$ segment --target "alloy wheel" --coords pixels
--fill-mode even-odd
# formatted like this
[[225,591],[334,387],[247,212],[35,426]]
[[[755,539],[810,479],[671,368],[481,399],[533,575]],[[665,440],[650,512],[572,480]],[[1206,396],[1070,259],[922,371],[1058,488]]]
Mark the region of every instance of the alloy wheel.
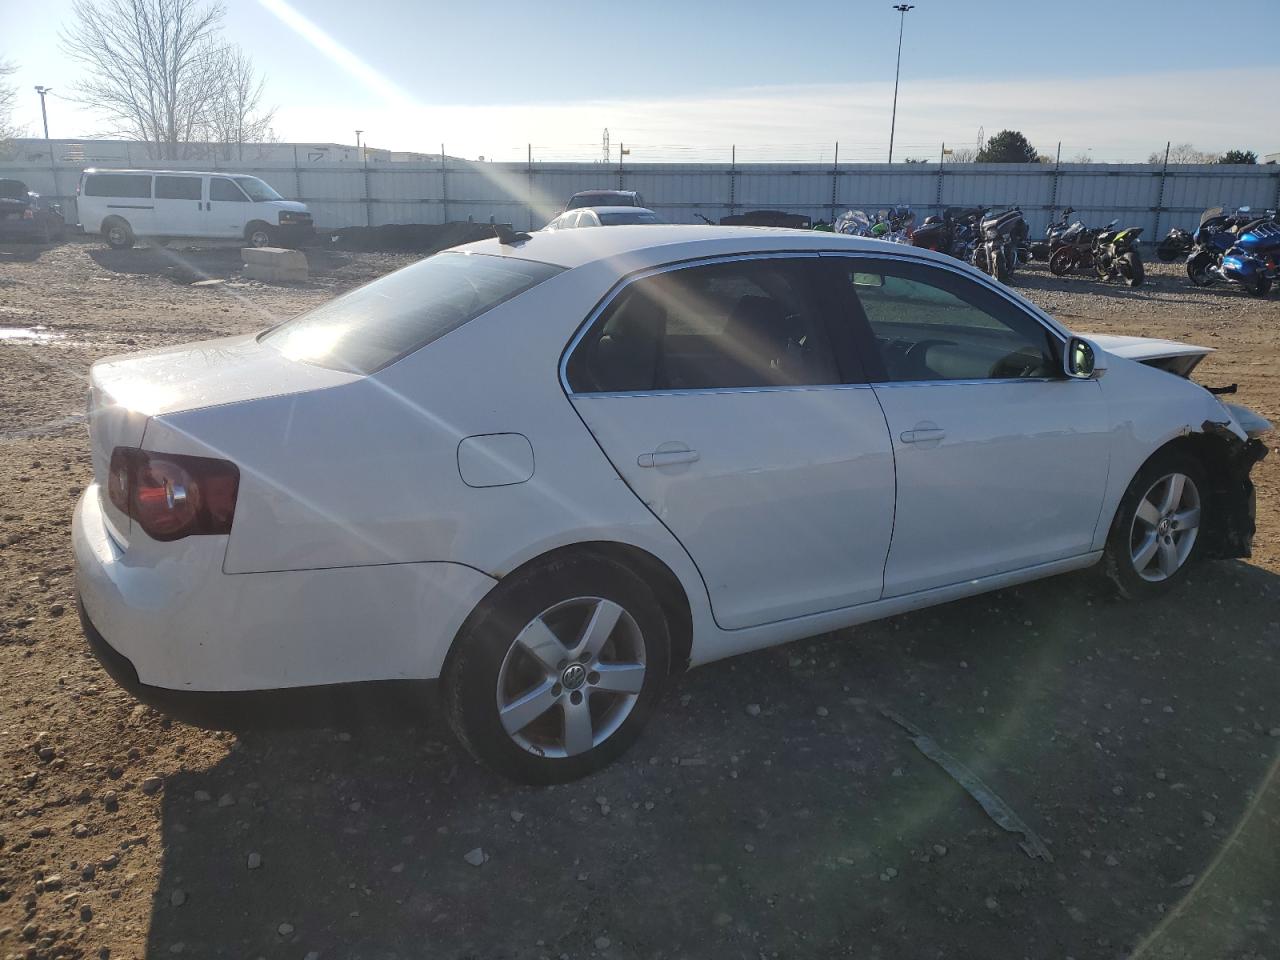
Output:
[[1157,480],[1146,492],[1138,503],[1130,533],[1130,555],[1134,570],[1147,582],[1158,582],[1168,579],[1184,565],[1196,542],[1201,521],[1201,497],[1194,481],[1184,473],[1171,473]]
[[504,658],[497,680],[496,703],[501,726],[517,745],[536,756],[559,758],[576,756],[599,746],[620,728],[634,708],[645,682],[645,643],[635,619],[618,603],[598,597],[582,597],[563,601],[543,611],[520,630]]

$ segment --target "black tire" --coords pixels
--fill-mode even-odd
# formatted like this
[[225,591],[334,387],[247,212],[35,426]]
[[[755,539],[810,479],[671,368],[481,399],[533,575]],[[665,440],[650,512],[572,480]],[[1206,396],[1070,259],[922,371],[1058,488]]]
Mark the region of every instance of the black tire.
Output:
[[989,258],[991,266],[991,276],[999,282],[1003,284],[1008,284],[1010,277],[1010,270],[1007,258],[1003,250],[997,250],[993,256]]
[[[638,737],[658,700],[669,671],[670,645],[668,628],[662,607],[645,581],[624,565],[604,557],[579,554],[555,558],[503,579],[461,629],[443,673],[442,698],[449,721],[460,742],[474,757],[502,775],[527,784],[547,784],[573,781],[596,771],[620,756]],[[601,713],[588,729],[595,735],[612,720],[621,722],[599,743],[575,755],[554,756],[556,735],[568,743],[569,702],[615,709],[614,695],[593,696],[591,692],[600,675],[592,671],[572,686],[568,648],[554,652],[559,663],[550,672],[561,679],[546,695],[554,697],[551,706],[509,735],[499,714],[499,696],[503,696],[504,664],[517,663],[537,674],[544,666],[515,641],[527,627],[549,614],[548,623],[563,609],[557,635],[575,636],[579,628],[577,605],[599,600],[618,605],[625,612],[602,649],[619,651],[623,641],[642,650],[643,684],[623,715]],[[550,676],[535,680],[535,686],[552,682]],[[526,690],[524,683],[514,684],[515,691]],[[512,703],[525,696],[516,692]],[[634,652],[622,659],[635,660]]]
[[1188,276],[1193,286],[1205,287],[1212,286],[1216,281],[1214,277],[1208,273],[1208,267],[1212,264],[1213,258],[1212,254],[1207,251],[1202,251],[1189,257],[1186,264]]
[[102,229],[104,238],[109,247],[113,249],[131,249],[136,242],[136,238],[128,222],[119,217],[104,222]]
[[1179,255],[1180,251],[1173,247],[1163,244],[1159,244],[1156,249],[1156,253],[1159,260],[1166,263],[1174,261]]
[[245,240],[249,246],[257,248],[266,247],[275,245],[275,232],[270,225],[260,221],[254,221],[247,225],[245,232]]
[[1145,271],[1143,262],[1137,251],[1129,251],[1122,256],[1122,271],[1130,287],[1138,287],[1143,285],[1145,281]]
[[[1121,596],[1130,599],[1149,599],[1162,595],[1183,579],[1187,569],[1198,557],[1202,548],[1206,527],[1214,521],[1212,500],[1203,467],[1196,457],[1177,449],[1166,449],[1156,453],[1138,471],[1121,500],[1112,524],[1104,552],[1103,569]],[[1136,541],[1146,528],[1145,522],[1137,519],[1139,506],[1153,486],[1172,474],[1180,474],[1192,484],[1197,494],[1199,506],[1199,521],[1195,536],[1186,554],[1172,573],[1159,580],[1147,579],[1136,567],[1134,556]],[[1167,532],[1170,536],[1178,537],[1175,529]]]
[[1069,247],[1060,247],[1060,248],[1051,255],[1049,262],[1050,271],[1056,276],[1063,277],[1075,267],[1076,259],[1074,251]]
[[1270,291],[1273,282],[1263,274],[1257,274],[1253,281],[1245,286],[1246,291],[1251,295],[1255,297],[1262,298],[1266,297]]

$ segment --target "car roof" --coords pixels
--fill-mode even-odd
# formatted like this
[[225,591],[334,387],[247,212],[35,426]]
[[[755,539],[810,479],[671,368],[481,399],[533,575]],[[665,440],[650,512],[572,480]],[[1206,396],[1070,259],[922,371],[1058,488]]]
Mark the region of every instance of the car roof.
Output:
[[451,248],[456,251],[532,260],[572,268],[599,261],[616,260],[629,270],[695,258],[762,252],[842,251],[846,252],[895,253],[923,260],[957,263],[954,259],[920,248],[873,239],[816,231],[784,228],[657,224],[615,225],[606,230],[535,231],[524,241],[504,246],[495,238]]
[[234,178],[250,177],[256,179],[260,179],[250,174],[221,171],[179,170],[173,169],[96,168],[85,168],[82,173],[86,175],[116,174],[129,175],[166,175],[189,176],[212,176]]

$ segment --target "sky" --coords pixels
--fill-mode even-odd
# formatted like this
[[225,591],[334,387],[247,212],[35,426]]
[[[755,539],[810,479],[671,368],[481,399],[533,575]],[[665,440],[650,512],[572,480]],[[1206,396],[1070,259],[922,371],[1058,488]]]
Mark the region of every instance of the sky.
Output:
[[[727,159],[736,144],[738,161],[831,160],[838,140],[841,161],[883,161],[887,155],[900,15],[889,0],[766,2],[762,0],[651,0],[632,6],[562,0],[449,0],[226,0],[223,37],[244,47],[267,77],[266,101],[276,108],[275,132],[284,141],[352,143],[357,127],[371,146],[494,159],[523,160],[529,147],[541,159],[599,159],[603,130],[630,150],[630,161]],[[905,18],[894,158],[937,158],[942,143],[967,147],[1005,127],[1022,130],[1043,153],[1105,161],[1140,161],[1172,139],[1215,152],[1235,148],[1280,152],[1280,131],[1261,91],[1280,89],[1280,71],[1268,56],[1245,56],[1222,10],[1206,21],[1204,0],[1076,0],[1068,7],[1043,0],[919,0]],[[62,54],[58,33],[73,23],[72,0],[42,0],[38,15],[6,17],[0,57],[18,64],[19,123],[40,134],[39,84],[49,86],[50,135],[57,138],[103,135],[110,124],[70,98],[81,69]],[[1280,0],[1235,0],[1228,20],[1273,36],[1280,28]]]

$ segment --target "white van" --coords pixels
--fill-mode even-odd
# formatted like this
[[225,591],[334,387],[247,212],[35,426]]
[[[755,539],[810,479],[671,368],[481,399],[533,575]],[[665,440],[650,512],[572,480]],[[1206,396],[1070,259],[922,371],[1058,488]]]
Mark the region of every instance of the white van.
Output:
[[77,190],[77,204],[80,223],[84,232],[101,234],[111,248],[128,249],[138,237],[239,238],[256,247],[297,243],[313,231],[312,217],[303,203],[284,199],[260,178],[241,174],[154,170],[102,170],[91,168],[83,171]]

